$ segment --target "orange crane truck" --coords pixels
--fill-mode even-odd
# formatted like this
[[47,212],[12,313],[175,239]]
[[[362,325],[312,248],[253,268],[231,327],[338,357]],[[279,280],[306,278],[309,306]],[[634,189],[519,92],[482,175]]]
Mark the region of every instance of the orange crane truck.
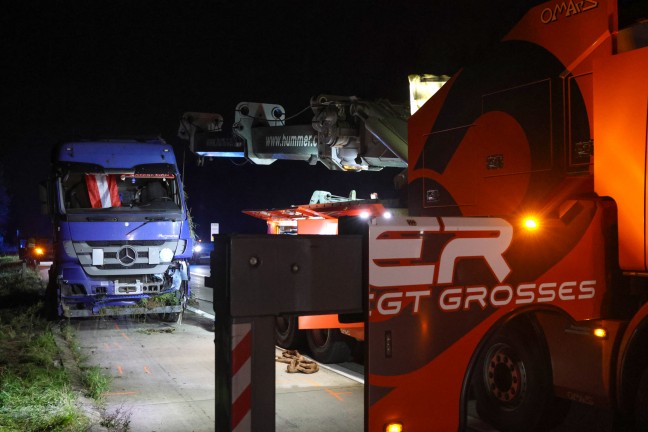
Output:
[[[254,376],[241,382],[241,341],[247,341],[241,322],[286,313],[359,313],[365,328],[365,429],[369,431],[455,431],[469,428],[469,417],[477,416],[500,431],[550,430],[559,421],[569,401],[595,406],[614,413],[614,430],[648,431],[648,209],[646,168],[648,164],[648,17],[638,15],[636,24],[619,30],[616,0],[550,1],[531,8],[493,51],[458,72],[408,120],[407,146],[384,146],[407,163],[407,216],[365,221],[340,218],[338,236],[273,236],[223,239],[211,272],[222,287],[214,302],[220,308],[223,332],[216,342],[231,346],[231,352],[222,356],[226,377],[220,380],[216,423],[224,430],[268,430],[266,420],[274,409],[264,407],[263,390]],[[357,169],[365,163],[363,146],[331,139],[343,126],[315,131],[311,162],[344,152],[337,169]],[[325,120],[335,126],[335,112],[329,104]]]
[[[358,199],[354,190],[347,196],[336,196],[327,191],[317,190],[312,194],[309,204],[295,205],[286,208],[255,210],[243,210],[245,214],[266,221],[268,234],[311,235],[336,235],[338,231],[338,219],[342,217],[355,216],[363,219],[390,218],[401,209],[390,208],[396,205],[393,200],[380,200],[375,192],[369,199]],[[356,341],[364,342],[364,326],[362,322],[341,322],[335,313],[326,315],[294,316],[280,316],[276,318],[275,329],[275,341],[278,346],[285,349],[301,349],[306,346],[311,357],[318,362],[327,364],[346,362],[357,355]]]

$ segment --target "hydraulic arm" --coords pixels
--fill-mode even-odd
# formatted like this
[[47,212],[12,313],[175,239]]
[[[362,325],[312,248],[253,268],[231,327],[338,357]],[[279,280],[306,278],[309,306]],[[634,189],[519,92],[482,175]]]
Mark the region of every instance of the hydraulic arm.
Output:
[[332,170],[354,171],[379,170],[385,167],[407,168],[407,122],[409,115],[406,106],[392,104],[386,100],[364,101],[355,97],[320,95],[311,99],[310,105],[313,115],[311,124],[288,125],[284,107],[277,104],[242,102],[237,105],[230,136],[223,130],[223,118],[218,114],[188,112],[183,115],[178,136],[190,141],[190,150],[202,157],[244,157],[255,164],[268,165],[279,159],[306,161],[313,165],[319,161]]

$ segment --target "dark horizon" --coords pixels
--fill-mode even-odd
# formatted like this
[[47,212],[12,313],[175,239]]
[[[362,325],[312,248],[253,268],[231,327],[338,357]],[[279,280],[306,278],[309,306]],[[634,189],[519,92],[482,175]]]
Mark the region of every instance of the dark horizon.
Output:
[[[462,65],[475,60],[491,45],[497,43],[524,13],[540,0],[505,0],[494,4],[468,1],[405,4],[365,1],[316,3],[308,6],[290,1],[280,6],[268,3],[186,2],[52,2],[30,1],[11,4],[4,12],[3,42],[6,63],[2,102],[5,124],[0,151],[5,183],[12,198],[9,223],[2,229],[9,238],[18,228],[24,232],[47,230],[47,219],[39,213],[38,183],[46,177],[51,146],[68,137],[157,135],[173,145],[179,161],[183,161],[190,209],[200,228],[219,221],[222,232],[263,231],[264,224],[240,213],[243,209],[287,206],[306,202],[314,190],[321,189],[343,196],[356,189],[360,198],[374,192],[394,198],[391,180],[398,170],[387,170],[380,173],[343,173],[327,171],[320,163],[314,168],[303,162],[281,161],[269,166],[241,165],[242,160],[216,159],[199,168],[187,145],[176,137],[181,114],[187,111],[218,112],[231,124],[236,103],[243,101],[282,103],[290,117],[307,106],[311,96],[324,93],[356,96],[366,99],[384,98],[396,102],[408,102],[408,75],[413,73],[452,74]],[[640,0],[621,0],[638,10]]]

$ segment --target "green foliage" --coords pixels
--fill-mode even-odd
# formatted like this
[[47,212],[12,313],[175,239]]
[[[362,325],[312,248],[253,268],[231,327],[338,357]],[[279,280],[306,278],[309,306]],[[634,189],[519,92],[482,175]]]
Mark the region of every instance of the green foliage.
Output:
[[61,335],[62,335],[64,339],[73,350],[74,351],[76,351],[75,347],[76,341],[73,327],[70,325],[69,321],[62,325],[61,328]]
[[180,299],[175,291],[170,293],[168,293],[157,296],[155,299],[156,300],[163,305],[167,306],[176,305],[180,304]]
[[150,297],[145,299],[140,300],[139,305],[146,308],[151,309],[158,307],[180,305],[180,299],[177,292],[172,292]]
[[81,368],[83,373],[83,382],[89,396],[95,400],[99,400],[103,399],[103,395],[108,391],[112,378],[104,374],[99,366],[87,366]]
[[30,365],[19,370],[4,371],[0,376],[0,431],[83,431],[87,429],[88,421],[78,410],[75,404],[75,397],[69,387],[65,370],[45,369]]
[[5,256],[0,256],[0,264],[14,261],[18,261],[19,259],[17,255],[3,255]]
[[82,431],[87,429],[88,420],[78,409],[75,404],[76,397],[71,389],[67,373],[60,364],[58,351],[51,328],[38,314],[42,304],[38,303],[33,305],[9,310],[5,309],[0,310],[2,318],[0,325],[0,431]]
[[188,221],[188,223],[190,231],[190,236],[192,240],[196,240],[196,231],[198,227],[198,225],[193,218],[191,214],[191,210],[188,203],[188,199],[189,197],[185,189],[184,192],[184,196]]
[[19,267],[11,267],[0,272],[0,307],[7,308],[21,307],[38,303],[44,290],[40,277],[37,271],[27,267],[17,266]]
[[76,404],[77,397],[71,387],[68,372],[62,366],[51,323],[45,320],[41,314],[43,306],[40,300],[43,290],[38,272],[11,266],[0,268],[0,431],[5,432],[41,431],[66,432],[79,432],[88,430],[89,420]]

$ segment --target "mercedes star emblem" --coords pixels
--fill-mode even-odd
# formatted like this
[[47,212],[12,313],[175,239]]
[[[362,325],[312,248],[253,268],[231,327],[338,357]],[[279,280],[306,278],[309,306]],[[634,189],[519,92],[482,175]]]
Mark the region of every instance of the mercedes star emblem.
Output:
[[137,257],[137,253],[134,248],[128,246],[124,246],[118,251],[117,257],[121,264],[125,266],[129,266],[133,265]]

